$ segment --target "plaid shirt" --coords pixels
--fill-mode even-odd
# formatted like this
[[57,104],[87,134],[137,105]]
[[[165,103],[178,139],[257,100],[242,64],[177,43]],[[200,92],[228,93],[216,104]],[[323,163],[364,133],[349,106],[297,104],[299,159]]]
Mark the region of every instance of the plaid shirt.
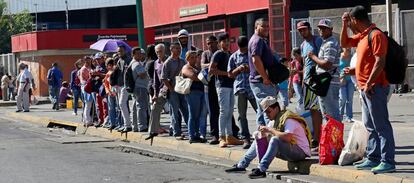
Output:
[[[249,80],[249,73],[243,72],[236,76],[234,83],[234,94],[236,95],[239,93],[245,93],[253,96],[253,93],[250,87]],[[232,71],[241,65],[245,64],[249,64],[248,59],[248,53],[242,53],[238,50],[230,56],[227,70],[228,72]]]

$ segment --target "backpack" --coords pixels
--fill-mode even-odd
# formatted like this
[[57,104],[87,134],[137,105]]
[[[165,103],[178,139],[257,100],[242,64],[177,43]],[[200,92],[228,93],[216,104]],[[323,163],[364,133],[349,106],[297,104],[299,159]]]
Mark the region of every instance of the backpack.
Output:
[[129,93],[133,93],[135,86],[135,81],[133,76],[132,63],[127,67],[124,78],[124,82],[126,89],[127,92]]
[[406,54],[402,46],[397,43],[394,39],[388,36],[388,33],[384,32],[377,28],[374,28],[369,32],[368,37],[368,41],[369,47],[372,51],[372,33],[375,29],[376,30],[380,31],[386,35],[388,42],[388,47],[386,57],[385,69],[386,77],[389,83],[394,84],[400,84],[404,82],[406,71],[408,64],[408,58],[407,60]]

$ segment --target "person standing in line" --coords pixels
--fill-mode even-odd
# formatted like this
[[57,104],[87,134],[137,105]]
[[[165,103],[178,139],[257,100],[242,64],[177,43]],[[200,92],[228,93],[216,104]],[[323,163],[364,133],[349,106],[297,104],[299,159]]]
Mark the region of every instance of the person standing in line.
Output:
[[[302,57],[304,62],[303,81],[309,79],[311,75],[311,69],[316,66],[315,62],[307,55],[311,52],[318,55],[320,47],[322,43],[322,39],[318,36],[312,35],[312,29],[309,22],[305,21],[302,21],[297,24],[297,29],[303,39],[303,41],[300,47]],[[311,146],[315,152],[319,146],[320,127],[322,124],[322,115],[319,109],[318,101],[317,99],[317,95],[312,92],[309,88],[305,87],[303,82],[304,100],[304,110],[310,110],[311,115],[312,119],[313,133],[313,138]]]
[[248,103],[249,101],[256,113],[257,110],[257,104],[254,97],[253,93],[250,87],[249,78],[249,72],[250,72],[248,64],[248,38],[245,36],[240,36],[238,39],[238,45],[239,49],[234,53],[230,57],[228,65],[228,72],[232,72],[235,77],[234,88],[234,95],[236,96],[238,112],[239,114],[238,120],[241,128],[241,133],[244,144],[243,145],[243,149],[247,149],[251,146],[250,138],[250,134],[248,126],[247,113]]
[[350,67],[351,56],[351,49],[349,48],[343,48],[343,52],[341,53],[340,64],[339,63],[340,71],[340,81],[341,85],[339,93],[339,103],[340,115],[344,118],[343,122],[352,122],[353,114],[353,109],[352,107],[353,103],[353,99],[355,88],[354,84],[352,81],[350,76],[346,76],[344,72],[345,67]]
[[77,115],[78,105],[79,100],[81,95],[81,89],[80,80],[78,76],[78,71],[80,70],[82,63],[82,59],[80,59],[76,61],[74,65],[75,69],[71,71],[70,84],[70,89],[72,90],[73,98],[73,115]]
[[174,91],[175,81],[175,77],[179,75],[183,66],[187,63],[180,58],[181,48],[179,43],[172,43],[170,47],[171,53],[172,54],[164,63],[162,69],[161,78],[164,84],[168,89],[168,102],[169,102],[172,115],[172,121],[171,125],[173,132],[173,136],[178,140],[182,140],[185,138],[182,134],[182,130],[181,124],[183,115],[184,119],[184,123],[188,124],[188,118],[189,118],[187,102],[184,95],[178,93]]
[[188,128],[189,130],[189,143],[203,143],[207,142],[206,137],[206,124],[207,116],[205,115],[207,112],[207,107],[205,104],[204,88],[204,84],[198,79],[198,74],[201,72],[200,63],[197,63],[197,51],[189,51],[186,55],[186,59],[187,63],[182,69],[183,77],[188,78],[192,80],[191,88],[190,89],[190,93],[185,96],[188,104],[189,114]]
[[[392,126],[390,122],[387,104],[387,96],[390,91],[390,87],[384,69],[386,61],[386,56],[388,48],[388,40],[385,34],[378,30],[376,25],[370,21],[367,10],[362,6],[356,6],[349,12],[344,13],[342,17],[341,46],[344,48],[357,47],[357,64],[355,69],[347,68],[344,69],[345,74],[355,74],[362,98],[362,119],[368,132],[368,142],[365,161],[361,164],[354,166],[359,170],[371,170],[374,174],[394,172],[396,170],[395,153],[395,144]],[[359,33],[351,37],[348,36],[348,27],[355,30]],[[371,37],[371,42],[368,41],[369,34]]]
[[[332,77],[326,96],[318,96],[319,103],[322,115],[328,115],[338,121],[342,121],[342,116],[340,116],[338,103],[339,99],[339,91],[340,87],[339,78],[339,61],[341,50],[340,45],[338,39],[333,36],[333,27],[330,19],[321,19],[318,25],[318,29],[323,42],[321,46],[318,54],[309,51],[308,55],[312,61],[316,63],[316,73],[319,74],[323,73],[328,72]],[[324,116],[325,122],[329,119]]]
[[[162,80],[160,79],[161,77],[163,65],[165,61],[167,58],[165,54],[165,45],[163,44],[157,44],[155,47],[155,51],[157,55],[158,59],[155,61],[154,66],[154,82],[152,86],[154,90],[154,95],[151,100],[152,100],[152,104],[151,108],[152,108],[150,115],[149,130],[149,135],[150,136],[145,139],[147,140],[151,139],[156,136],[163,131],[160,126],[160,122],[161,110],[162,112],[164,106],[167,102],[168,89],[164,84]],[[172,119],[172,114],[170,114],[170,115]]]
[[93,120],[91,114],[92,105],[93,99],[91,94],[85,91],[85,87],[88,81],[91,77],[91,73],[92,71],[91,67],[92,63],[92,58],[90,57],[85,57],[84,60],[84,64],[80,70],[78,71],[79,81],[80,79],[81,88],[83,103],[84,110],[83,113],[83,120],[84,124],[86,127],[93,126]]
[[120,126],[120,122],[118,117],[117,114],[117,104],[118,106],[117,98],[117,94],[115,90],[110,84],[110,78],[112,73],[114,72],[115,62],[112,58],[107,58],[105,62],[106,63],[106,67],[108,71],[105,76],[103,80],[103,84],[105,88],[105,91],[107,95],[108,107],[108,119],[104,127],[110,129],[108,130],[112,130]]
[[291,73],[293,76],[291,79],[290,83],[292,83],[293,88],[297,98],[298,98],[298,104],[299,106],[303,106],[303,90],[302,86],[303,78],[303,59],[301,55],[301,51],[300,48],[296,47],[292,49],[292,56],[291,69],[292,67]]
[[136,109],[137,111],[133,110],[134,114],[137,114],[137,122],[135,119],[133,122],[134,132],[148,132],[148,116],[149,96],[147,87],[148,87],[149,78],[147,73],[145,69],[145,51],[141,48],[136,47],[132,49],[132,55],[133,59],[130,66],[132,70],[133,76],[134,81],[135,81],[133,93],[133,97],[135,101]]
[[216,79],[216,88],[218,96],[219,102],[220,111],[219,118],[219,134],[220,138],[219,147],[227,147],[227,145],[241,145],[244,143],[233,136],[235,135],[232,130],[232,118],[234,106],[234,91],[233,93],[234,76],[232,72],[227,72],[227,70],[230,54],[228,50],[229,46],[229,36],[226,32],[219,35],[218,41],[221,49],[216,51],[212,57],[211,62],[209,69],[209,74],[215,75]]
[[59,70],[58,65],[57,63],[53,63],[51,68],[48,71],[47,77],[48,81],[49,91],[50,99],[52,103],[53,106],[52,109],[57,110],[59,110],[60,106],[59,105],[59,94],[62,80],[63,76],[62,72]]
[[119,46],[118,49],[118,60],[116,68],[119,69],[118,79],[117,86],[118,84],[117,90],[119,102],[119,106],[121,110],[121,114],[124,122],[124,127],[117,130],[117,131],[122,132],[133,131],[129,129],[128,128],[126,124],[131,124],[130,114],[129,109],[129,94],[126,89],[125,81],[124,77],[127,69],[131,61],[130,53],[129,55],[127,52],[125,46]]
[[183,29],[182,28],[179,32],[177,37],[181,48],[180,57],[180,58],[184,60],[187,52],[190,51],[196,51],[196,48],[192,45],[189,32],[187,30]]
[[268,43],[267,38],[269,34],[269,26],[268,19],[260,18],[255,21],[255,32],[251,38],[249,42],[248,49],[248,53],[250,73],[249,79],[251,88],[255,97],[258,108],[256,115],[256,122],[258,126],[265,125],[269,122],[268,118],[264,115],[263,110],[259,105],[262,100],[268,96],[276,97],[279,89],[271,82],[267,73],[266,68],[271,66],[275,60],[271,49]]
[[17,78],[17,89],[16,104],[17,108],[16,112],[22,112],[24,109],[24,112],[29,112],[29,90],[30,84],[31,78],[32,80],[31,74],[28,70],[28,68],[24,63],[20,63],[18,66],[20,73]]
[[10,80],[10,76],[7,72],[1,79],[1,87],[2,91],[3,101],[9,101],[9,92],[8,94],[9,90],[9,85],[11,81]]

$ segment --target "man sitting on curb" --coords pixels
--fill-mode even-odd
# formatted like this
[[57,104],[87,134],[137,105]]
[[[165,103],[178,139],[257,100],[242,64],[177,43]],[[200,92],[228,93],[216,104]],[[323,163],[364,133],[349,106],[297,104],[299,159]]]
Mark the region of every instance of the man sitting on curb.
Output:
[[[260,161],[258,168],[254,168],[249,176],[250,179],[262,178],[266,177],[266,171],[274,158],[275,157],[288,161],[299,161],[311,156],[310,145],[309,147],[311,136],[310,131],[306,124],[306,121],[298,115],[292,112],[284,110],[281,112],[279,104],[274,97],[268,96],[261,101],[260,105],[268,117],[273,122],[269,122],[268,126],[259,126],[259,132],[270,135],[270,140],[266,152]],[[244,172],[251,162],[257,155],[257,148],[258,150],[256,139],[241,160],[231,168],[224,171],[229,172]]]

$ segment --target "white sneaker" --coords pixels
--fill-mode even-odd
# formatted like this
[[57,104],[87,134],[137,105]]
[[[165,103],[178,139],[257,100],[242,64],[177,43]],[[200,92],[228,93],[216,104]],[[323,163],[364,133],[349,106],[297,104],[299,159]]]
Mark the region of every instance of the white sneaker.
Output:
[[78,114],[74,112],[71,114],[76,116]]

